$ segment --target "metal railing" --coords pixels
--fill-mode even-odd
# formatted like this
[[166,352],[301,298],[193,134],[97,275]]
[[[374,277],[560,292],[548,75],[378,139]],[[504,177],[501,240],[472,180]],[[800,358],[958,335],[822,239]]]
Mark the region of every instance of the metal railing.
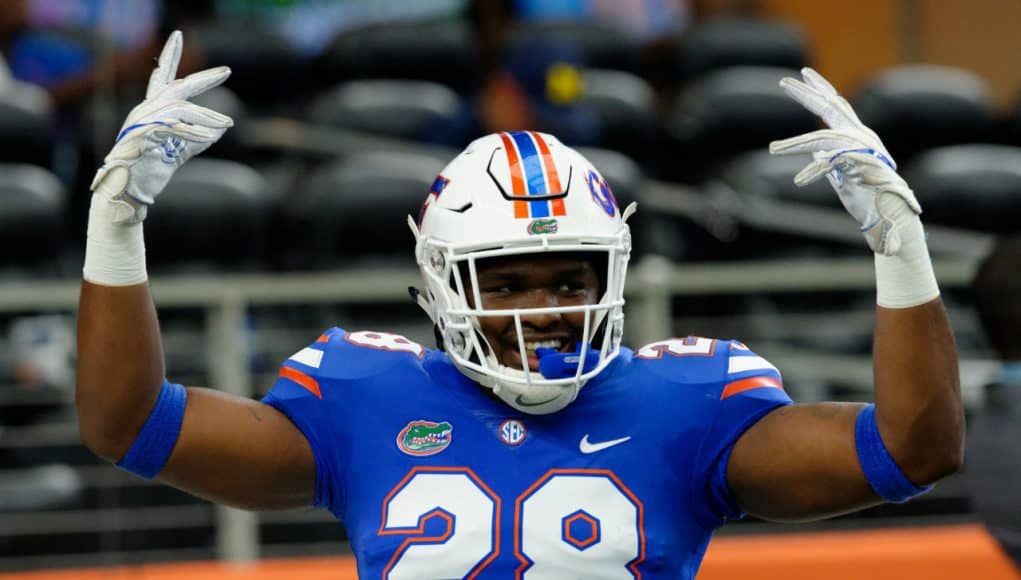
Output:
[[[408,300],[406,288],[419,282],[417,270],[361,268],[319,273],[157,277],[150,282],[158,308],[204,308],[208,348],[217,355],[210,358],[209,385],[237,395],[251,397],[253,380],[245,343],[240,338],[249,308],[270,305],[333,303],[398,303]],[[649,257],[633,266],[626,289],[629,344],[642,344],[674,335],[671,299],[686,295],[704,295],[865,290],[874,287],[873,263],[869,259],[760,261],[741,263],[675,265],[661,258]],[[68,281],[11,283],[0,285],[0,313],[75,310],[80,281]],[[249,561],[259,557],[259,515],[229,508],[215,508],[216,548],[220,558],[233,561]],[[814,375],[868,383],[871,376],[869,359],[782,348],[758,349],[781,367],[810,367]],[[73,530],[86,526],[117,526],[128,507],[105,519],[81,512],[51,513],[41,518],[37,515],[3,516],[9,530],[36,533]],[[144,526],[171,527],[177,522],[193,525],[209,524],[209,517],[202,509],[150,507],[133,514],[133,519],[144,516]],[[961,286],[971,279],[975,266],[974,259],[936,260],[936,274],[943,288]],[[62,442],[77,438],[70,428],[41,427],[3,444]],[[983,361],[963,361],[962,370],[973,379],[963,381],[967,387],[978,386],[993,366]],[[92,477],[102,477],[98,468],[93,468]]]

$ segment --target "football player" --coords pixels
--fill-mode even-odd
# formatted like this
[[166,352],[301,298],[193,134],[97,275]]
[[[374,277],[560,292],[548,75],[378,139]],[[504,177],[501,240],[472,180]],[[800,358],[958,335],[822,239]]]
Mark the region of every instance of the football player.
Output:
[[881,143],[826,81],[810,69],[781,83],[791,96],[822,117],[829,128],[772,144],[774,153],[811,152],[815,160],[794,178],[797,183],[827,177],[876,254],[877,300],[874,359],[876,403],[793,404],[784,391],[779,370],[738,341],[698,337],[670,338],[632,350],[621,344],[631,208],[621,209],[596,167],[549,135],[524,131],[490,135],[475,141],[436,177],[417,220],[409,219],[424,284],[414,297],[436,325],[437,350],[385,332],[332,328],[284,362],[278,380],[262,402],[172,383],[164,378],[164,361],[155,311],[147,284],[141,222],[175,168],[219,138],[232,121],[187,100],[226,79],[228,69],[212,69],[174,80],[181,35],[173,33],[152,76],[145,101],[132,111],[94,184],[80,306],[78,408],[82,439],[94,452],[127,470],[214,501],[251,510],[319,505],[344,522],[363,577],[410,578],[693,578],[715,528],[746,513],[781,522],[818,519],[916,495],[961,465],[963,421],[954,344],[927,252],[917,202]]

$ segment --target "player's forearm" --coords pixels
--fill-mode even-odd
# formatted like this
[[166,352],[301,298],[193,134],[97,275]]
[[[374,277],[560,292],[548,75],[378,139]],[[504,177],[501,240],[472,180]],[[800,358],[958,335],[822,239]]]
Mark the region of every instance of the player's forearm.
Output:
[[142,225],[149,209],[179,166],[217,141],[232,123],[230,118],[186,100],[222,83],[231,73],[225,66],[207,70],[176,80],[182,49],[182,34],[178,30],[171,34],[150,77],[144,101],[132,109],[93,181],[79,317],[77,405],[82,439],[93,451],[147,478],[162,469],[176,441],[187,404],[184,387],[164,382],[164,363],[156,313],[148,288]]
[[919,306],[897,309],[878,307],[874,344],[874,354],[876,417],[879,429],[889,451],[905,474],[916,484],[925,485],[959,469],[963,459],[964,419],[959,383],[956,347],[946,312],[939,298]]
[[878,305],[874,345],[874,357],[876,392],[876,424],[888,450],[906,476],[916,484],[928,484],[958,469],[962,461],[964,424],[959,385],[956,350],[951,327],[941,301],[919,217],[894,195],[878,195],[877,205],[882,215],[889,216],[900,242],[900,249],[893,255],[876,254],[877,296]]
[[79,305],[78,328],[78,359],[76,399],[80,432],[83,440],[96,454],[113,461],[120,459],[130,446],[153,406],[164,378],[164,360],[156,315],[147,283],[118,287],[101,285],[83,281]]

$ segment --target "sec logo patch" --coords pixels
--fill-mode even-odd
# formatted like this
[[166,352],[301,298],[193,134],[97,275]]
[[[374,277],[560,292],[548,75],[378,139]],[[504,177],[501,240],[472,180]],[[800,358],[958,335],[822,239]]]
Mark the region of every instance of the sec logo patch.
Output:
[[521,444],[527,436],[527,431],[523,423],[516,419],[508,419],[501,423],[499,430],[499,436],[504,443],[511,446],[516,446]]

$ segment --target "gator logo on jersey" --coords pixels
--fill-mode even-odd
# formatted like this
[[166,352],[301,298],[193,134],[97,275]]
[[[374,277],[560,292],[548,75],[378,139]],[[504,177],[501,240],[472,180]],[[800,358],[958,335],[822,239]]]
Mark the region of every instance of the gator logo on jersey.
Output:
[[553,234],[557,232],[558,228],[558,223],[556,219],[539,219],[531,221],[526,231],[531,235]]
[[424,420],[417,420],[407,424],[398,435],[396,439],[398,448],[406,454],[414,456],[427,456],[436,454],[447,448],[452,440],[452,425],[448,422],[435,422]]

